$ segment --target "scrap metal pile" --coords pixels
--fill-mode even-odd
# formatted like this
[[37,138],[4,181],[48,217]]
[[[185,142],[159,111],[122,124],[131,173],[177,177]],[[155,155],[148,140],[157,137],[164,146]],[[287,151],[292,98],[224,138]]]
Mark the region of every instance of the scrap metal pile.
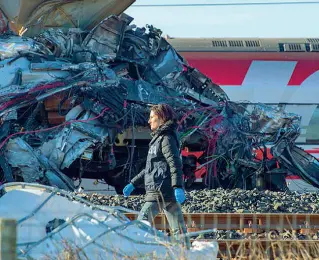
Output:
[[[179,129],[183,151],[183,162],[186,186],[191,187],[196,172],[201,170],[205,181],[204,185],[210,188],[218,187],[251,189],[257,187],[261,189],[286,190],[285,176],[290,173],[299,175],[313,185],[319,187],[319,169],[317,160],[293,144],[299,134],[300,117],[262,104],[248,105],[231,102],[224,91],[203,74],[188,64],[161,35],[162,31],[149,25],[144,28],[132,26],[132,17],[123,14],[109,16],[88,32],[72,28],[67,31],[48,29],[33,37],[21,37],[9,32],[0,35],[0,73],[1,77],[0,98],[1,138],[0,183],[16,181],[35,182],[70,190],[76,189],[72,180],[84,178],[103,179],[120,191],[125,184],[144,167],[151,133],[147,124],[150,104],[167,103],[173,106],[178,116]],[[266,145],[271,145],[272,158],[267,151]],[[194,156],[191,152],[200,152],[200,156]]]

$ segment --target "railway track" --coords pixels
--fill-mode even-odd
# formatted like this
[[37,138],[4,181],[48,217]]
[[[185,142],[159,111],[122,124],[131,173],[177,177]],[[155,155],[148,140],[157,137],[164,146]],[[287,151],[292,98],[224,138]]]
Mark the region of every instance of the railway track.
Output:
[[[188,213],[184,215],[185,222],[190,232],[209,229],[226,230],[238,230],[244,233],[254,233],[269,232],[273,230],[281,231],[286,230],[298,231],[304,234],[319,231],[319,214],[294,214],[282,213],[278,214],[268,213]],[[159,214],[154,221],[155,227],[160,230],[164,230],[168,229],[168,224],[164,214]],[[127,213],[126,215],[129,219],[133,220],[137,218],[137,214]]]
[[[296,214],[282,213],[278,214],[270,213],[193,213],[183,215],[187,226],[188,232],[197,232],[212,229],[227,231],[231,231],[235,230],[247,237],[243,239],[231,239],[227,237],[226,239],[217,240],[219,247],[219,258],[227,258],[239,256],[251,256],[254,249],[259,248],[258,253],[263,252],[264,256],[254,256],[260,258],[273,258],[279,252],[293,250],[297,254],[309,254],[309,258],[312,258],[311,254],[315,251],[319,252],[319,238],[316,240],[312,237],[319,233],[319,214]],[[154,220],[153,225],[160,230],[170,230],[164,214],[159,214]],[[284,239],[273,235],[282,233],[280,232],[287,232],[292,235]],[[137,214],[127,213],[126,215],[129,219],[133,220],[137,218]],[[303,234],[303,240],[299,240],[294,234]],[[208,241],[210,239],[198,239],[193,237],[193,240]]]

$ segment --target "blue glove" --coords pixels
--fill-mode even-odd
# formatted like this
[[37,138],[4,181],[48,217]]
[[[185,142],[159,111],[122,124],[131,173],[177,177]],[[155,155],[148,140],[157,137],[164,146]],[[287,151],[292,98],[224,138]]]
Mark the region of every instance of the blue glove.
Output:
[[128,197],[135,188],[133,184],[131,183],[127,185],[126,185],[123,190],[124,197]]
[[174,192],[175,192],[175,197],[177,202],[181,204],[185,201],[185,194],[183,189],[181,188],[176,188]]

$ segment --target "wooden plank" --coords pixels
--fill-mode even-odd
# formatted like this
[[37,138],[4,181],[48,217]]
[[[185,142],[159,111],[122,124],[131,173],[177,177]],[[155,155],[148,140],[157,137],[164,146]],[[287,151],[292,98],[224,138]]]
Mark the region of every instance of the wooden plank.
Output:
[[14,219],[0,219],[0,260],[16,260],[16,249],[17,237],[16,220]]

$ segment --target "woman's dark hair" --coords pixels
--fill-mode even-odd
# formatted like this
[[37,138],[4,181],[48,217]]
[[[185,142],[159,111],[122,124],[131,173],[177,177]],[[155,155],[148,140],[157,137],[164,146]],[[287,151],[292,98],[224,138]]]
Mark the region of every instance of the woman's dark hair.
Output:
[[176,121],[176,115],[172,107],[167,104],[160,104],[152,106],[150,110],[154,113],[165,123],[170,120],[175,121]]

